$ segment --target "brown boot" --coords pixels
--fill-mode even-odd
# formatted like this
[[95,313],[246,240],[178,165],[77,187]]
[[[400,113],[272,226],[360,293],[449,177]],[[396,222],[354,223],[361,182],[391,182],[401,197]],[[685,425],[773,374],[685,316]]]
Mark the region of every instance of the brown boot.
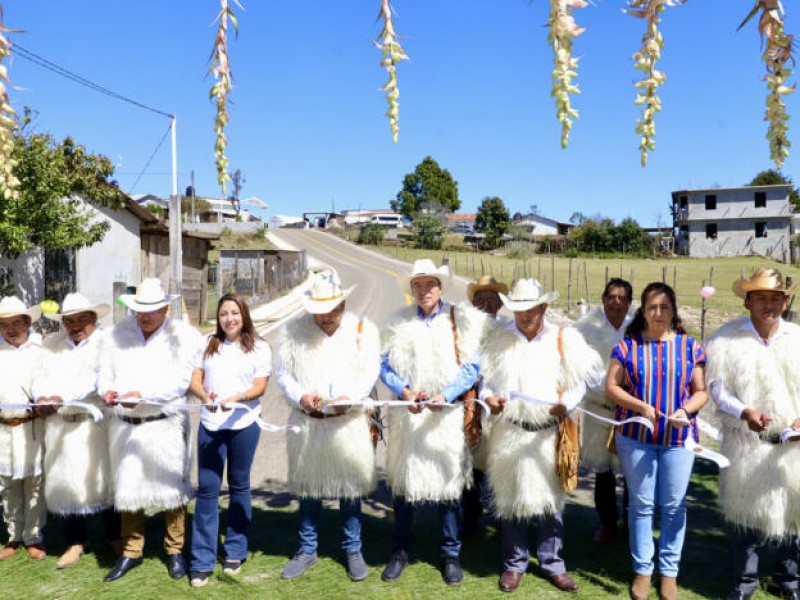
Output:
[[661,576],[659,586],[659,596],[660,600],[678,600],[679,596],[678,595],[677,581],[675,577],[669,577]]
[[648,600],[649,596],[651,581],[651,576],[649,575],[635,574],[629,591],[630,593],[631,600]]
[[0,561],[9,559],[16,553],[18,548],[22,545],[22,541],[10,541],[5,547],[0,550]]
[[84,546],[80,544],[69,546],[59,559],[56,565],[57,570],[73,566],[79,562],[80,558],[84,553]]

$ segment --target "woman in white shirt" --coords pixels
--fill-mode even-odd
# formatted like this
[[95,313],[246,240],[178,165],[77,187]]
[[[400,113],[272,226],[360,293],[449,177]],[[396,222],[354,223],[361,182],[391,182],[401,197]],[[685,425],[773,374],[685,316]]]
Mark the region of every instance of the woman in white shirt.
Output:
[[[210,337],[200,364],[194,369],[190,390],[207,405],[201,410],[201,420],[198,432],[198,490],[192,529],[191,585],[197,587],[205,585],[216,564],[219,521],[218,499],[226,460],[228,464],[229,507],[227,513],[227,528],[225,538],[223,572],[230,575],[239,573],[247,557],[251,517],[250,472],[260,432],[257,420],[260,414],[260,399],[266,388],[271,372],[272,357],[270,347],[255,331],[246,303],[239,295],[230,293],[223,296],[218,303],[216,333]],[[248,407],[231,407],[234,402]]]

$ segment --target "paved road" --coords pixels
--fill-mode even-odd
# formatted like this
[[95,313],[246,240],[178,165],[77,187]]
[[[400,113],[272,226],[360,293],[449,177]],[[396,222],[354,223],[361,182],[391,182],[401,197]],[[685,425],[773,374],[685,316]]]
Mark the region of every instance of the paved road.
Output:
[[[410,265],[353,245],[332,235],[312,230],[270,230],[281,242],[306,251],[310,265],[324,264],[337,269],[345,287],[358,285],[347,301],[347,309],[358,315],[369,318],[381,329],[387,325],[393,313],[409,301],[395,283],[395,277],[409,269]],[[273,500],[277,503],[285,499],[287,468],[285,433],[262,433],[261,439],[251,474],[251,479],[255,495],[263,494],[267,500]],[[262,403],[264,420],[281,425],[287,422],[289,410],[275,382],[271,381]],[[457,301],[465,297],[465,284],[459,280],[444,294],[447,300]],[[261,329],[268,341],[273,344],[280,323],[274,323]],[[378,459],[379,465],[383,466],[385,446],[379,444]],[[389,397],[386,389],[380,384],[379,397]]]

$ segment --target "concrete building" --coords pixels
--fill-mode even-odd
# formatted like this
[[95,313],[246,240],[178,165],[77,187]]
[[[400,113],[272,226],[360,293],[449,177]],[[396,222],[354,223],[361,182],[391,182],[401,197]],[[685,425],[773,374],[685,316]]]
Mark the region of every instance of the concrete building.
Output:
[[746,186],[748,187],[681,190],[672,192],[672,210],[676,253],[699,258],[758,255],[784,262],[791,261],[794,241],[793,211],[789,199],[791,185]]

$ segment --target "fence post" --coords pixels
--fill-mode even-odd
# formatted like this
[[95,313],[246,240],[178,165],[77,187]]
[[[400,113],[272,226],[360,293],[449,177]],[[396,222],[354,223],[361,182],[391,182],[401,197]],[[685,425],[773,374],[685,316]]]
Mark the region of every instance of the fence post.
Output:
[[551,258],[551,291],[555,291],[555,259],[552,255]]
[[568,266],[568,276],[567,299],[567,312],[569,312],[571,308],[571,303],[572,281],[572,267],[573,259],[569,257]]
[[[706,315],[706,299],[704,295],[701,295],[701,332],[700,339],[701,343],[703,342],[705,337]],[[705,287],[705,280],[702,280],[702,287]]]
[[609,278],[609,268],[607,264],[605,267],[605,281],[604,286],[608,284]]
[[667,266],[663,266],[662,269],[662,283],[666,284],[667,282]]
[[592,307],[590,290],[589,285],[587,270],[587,263],[588,262],[584,261],[584,280],[587,296],[587,307],[590,311]]
[[630,282],[632,287],[634,286],[635,278],[635,269],[631,267]]

